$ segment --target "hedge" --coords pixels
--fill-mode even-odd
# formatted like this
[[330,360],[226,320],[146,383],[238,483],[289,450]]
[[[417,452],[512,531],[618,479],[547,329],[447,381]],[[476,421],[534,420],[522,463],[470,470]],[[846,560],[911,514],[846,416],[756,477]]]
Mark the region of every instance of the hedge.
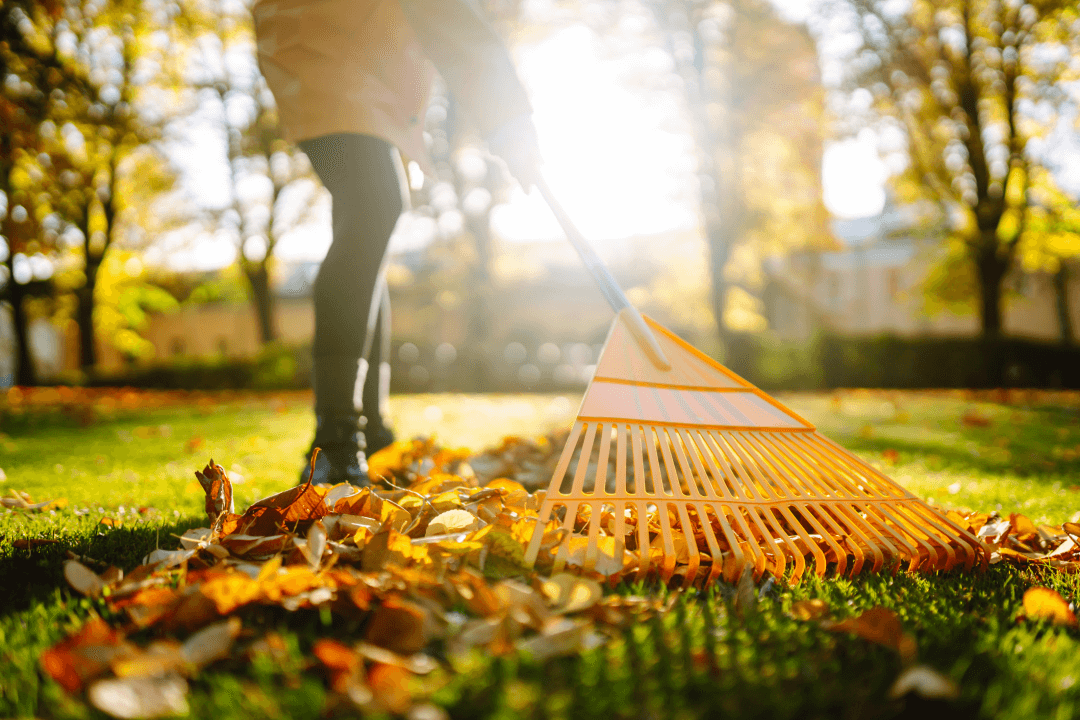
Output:
[[[796,343],[759,335],[741,334],[732,338],[721,362],[765,390],[815,390],[845,387],[870,387],[903,389],[1028,387],[1033,388],[1080,388],[1080,348],[1015,338],[988,340],[973,338],[909,338],[893,336],[862,338],[820,335],[808,342]],[[167,389],[294,389],[311,387],[311,346],[273,346],[267,347],[256,359],[191,359],[129,368],[123,372],[84,378],[84,384],[96,386],[128,386]],[[581,391],[583,384],[556,384],[548,372],[540,381],[526,386],[494,361],[488,370],[458,361],[421,384],[409,379],[408,367],[394,357],[391,388],[395,392],[458,391]]]

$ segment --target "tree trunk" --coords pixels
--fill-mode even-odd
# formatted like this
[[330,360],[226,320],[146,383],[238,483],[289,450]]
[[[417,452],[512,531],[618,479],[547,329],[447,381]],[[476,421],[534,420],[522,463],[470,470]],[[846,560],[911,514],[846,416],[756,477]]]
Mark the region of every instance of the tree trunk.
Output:
[[80,353],[80,366],[83,371],[90,371],[97,365],[96,341],[93,322],[94,306],[93,298],[97,271],[99,264],[87,256],[86,271],[86,283],[76,291],[78,304],[77,308],[76,319],[79,331]]
[[1055,296],[1055,303],[1060,329],[1060,340],[1062,345],[1072,346],[1075,341],[1071,319],[1068,293],[1069,277],[1069,269],[1066,261],[1062,259],[1058,271],[1054,274],[1053,281]]
[[981,334],[983,338],[998,338],[1002,332],[1002,291],[1003,281],[1009,264],[998,255],[996,238],[990,238],[986,243],[990,247],[979,252],[975,259],[980,295],[980,314]]
[[11,303],[15,342],[16,362],[15,385],[30,386],[37,384],[36,374],[30,353],[29,342],[29,320],[24,309],[24,300],[26,294],[22,286],[14,282],[11,272],[11,262],[9,257],[8,264],[9,274],[8,289],[8,297]]
[[265,345],[276,340],[276,335],[273,322],[274,308],[274,302],[269,280],[269,272],[265,263],[244,263],[244,270],[252,289],[252,299],[259,326],[261,342]]

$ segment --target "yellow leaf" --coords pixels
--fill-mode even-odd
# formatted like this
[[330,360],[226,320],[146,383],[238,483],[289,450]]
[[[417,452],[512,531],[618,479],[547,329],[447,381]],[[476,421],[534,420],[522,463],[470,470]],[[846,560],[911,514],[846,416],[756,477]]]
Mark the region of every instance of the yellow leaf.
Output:
[[823,601],[819,599],[813,599],[809,600],[801,600],[792,604],[791,615],[797,619],[802,620],[815,620],[825,616],[829,611],[828,605]]
[[476,516],[463,509],[453,509],[439,514],[429,522],[425,535],[429,536],[471,531],[479,527],[480,521]]
[[511,495],[516,493],[527,492],[524,486],[517,482],[506,478],[498,478],[488,483],[485,487],[490,488],[495,488],[504,490]]
[[1035,587],[1027,590],[1023,597],[1023,609],[1028,618],[1039,620],[1046,620],[1056,625],[1077,626],[1077,618],[1062,596],[1052,589],[1043,587]]
[[262,584],[243,573],[233,572],[215,577],[203,583],[200,589],[201,593],[213,602],[218,612],[222,615],[230,613],[238,607],[254,601],[260,597]]

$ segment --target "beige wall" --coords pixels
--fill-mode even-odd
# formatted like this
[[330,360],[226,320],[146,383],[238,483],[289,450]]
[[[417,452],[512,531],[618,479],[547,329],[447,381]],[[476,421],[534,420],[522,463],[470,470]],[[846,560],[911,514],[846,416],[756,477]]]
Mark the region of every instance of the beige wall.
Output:
[[[923,309],[922,286],[929,265],[917,255],[911,262],[894,267],[857,265],[838,269],[812,268],[809,263],[786,263],[772,274],[779,290],[774,322],[776,332],[784,338],[807,337],[816,327],[815,315],[833,332],[852,335],[894,334],[901,335],[970,336],[979,333],[979,320],[975,314],[960,315],[944,311],[928,316]],[[1007,335],[1050,341],[1061,338],[1052,277],[1049,273],[1016,273],[1007,280],[1003,324]],[[1074,337],[1080,337],[1080,267],[1070,273],[1068,296]]]
[[[259,329],[251,306],[225,303],[214,303],[183,308],[174,313],[152,315],[144,336],[156,347],[155,359],[165,359],[178,356],[201,357],[220,355],[231,358],[244,358],[256,355],[260,347]],[[313,309],[309,301],[287,299],[278,301],[275,316],[275,327],[278,340],[287,343],[301,343],[312,338],[314,323]]]

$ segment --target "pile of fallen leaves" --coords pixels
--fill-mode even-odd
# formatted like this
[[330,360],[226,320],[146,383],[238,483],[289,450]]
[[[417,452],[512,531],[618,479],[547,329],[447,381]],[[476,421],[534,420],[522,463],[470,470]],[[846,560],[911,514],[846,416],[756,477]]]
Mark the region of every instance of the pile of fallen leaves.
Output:
[[[516,481],[501,477],[481,486],[465,461],[468,451],[440,449],[428,440],[396,444],[370,461],[384,479],[380,487],[320,486],[307,483],[256,502],[241,514],[234,513],[231,484],[225,470],[212,462],[196,474],[205,491],[209,526],[184,533],[178,550],[155,550],[131,573],[112,567],[99,575],[75,559],[65,563],[64,576],[79,593],[104,601],[113,623],[96,618],[42,655],[42,668],[69,692],[83,692],[94,706],[117,717],[152,717],[186,712],[187,678],[218,658],[280,651],[281,638],[246,629],[242,618],[268,606],[297,611],[312,609],[358,623],[363,635],[350,645],[338,639],[320,639],[311,650],[323,667],[335,700],[373,711],[407,712],[437,687],[418,680],[440,665],[423,651],[440,642],[450,658],[478,649],[496,655],[525,651],[540,660],[596,646],[620,628],[665,610],[658,600],[604,594],[596,578],[562,572],[548,578],[522,568],[524,549],[532,536],[544,492],[530,493]],[[551,550],[566,533],[553,521],[545,527],[540,568],[551,565]]]
[[[110,623],[96,616],[41,657],[42,668],[70,693],[84,692],[94,706],[117,717],[152,717],[186,712],[187,679],[219,658],[281,653],[282,638],[244,620],[270,608],[317,612],[359,628],[357,637],[318,640],[310,650],[327,678],[333,700],[366,710],[402,713],[423,705],[438,685],[440,662],[427,653],[436,648],[449,659],[478,650],[492,655],[526,652],[540,659],[583,651],[668,608],[656,599],[604,594],[600,582],[616,583],[637,566],[624,558],[621,568],[600,573],[569,555],[567,572],[548,577],[554,550],[570,531],[557,519],[542,526],[541,552],[534,570],[523,566],[524,552],[536,529],[546,490],[531,491],[520,481],[491,474],[540,474],[562,447],[556,437],[532,441],[515,438],[480,456],[421,440],[397,443],[370,458],[372,475],[381,481],[373,487],[301,485],[256,502],[239,515],[234,511],[231,483],[224,469],[212,461],[196,475],[206,494],[207,527],[186,532],[176,550],[155,550],[131,573],[111,567],[99,575],[77,560],[68,560],[63,571],[72,588],[105,604]],[[949,517],[981,538],[992,562],[1043,563],[1065,570],[1080,568],[1080,525],[1037,526],[1026,517],[948,511]],[[826,627],[894,645],[903,657],[911,654],[909,639],[884,615],[833,623]],[[797,618],[819,620],[824,609],[807,605],[794,609]],[[747,570],[736,592],[752,593],[753,581]],[[1052,617],[1076,623],[1067,604]],[[587,527],[584,515],[573,527]]]

